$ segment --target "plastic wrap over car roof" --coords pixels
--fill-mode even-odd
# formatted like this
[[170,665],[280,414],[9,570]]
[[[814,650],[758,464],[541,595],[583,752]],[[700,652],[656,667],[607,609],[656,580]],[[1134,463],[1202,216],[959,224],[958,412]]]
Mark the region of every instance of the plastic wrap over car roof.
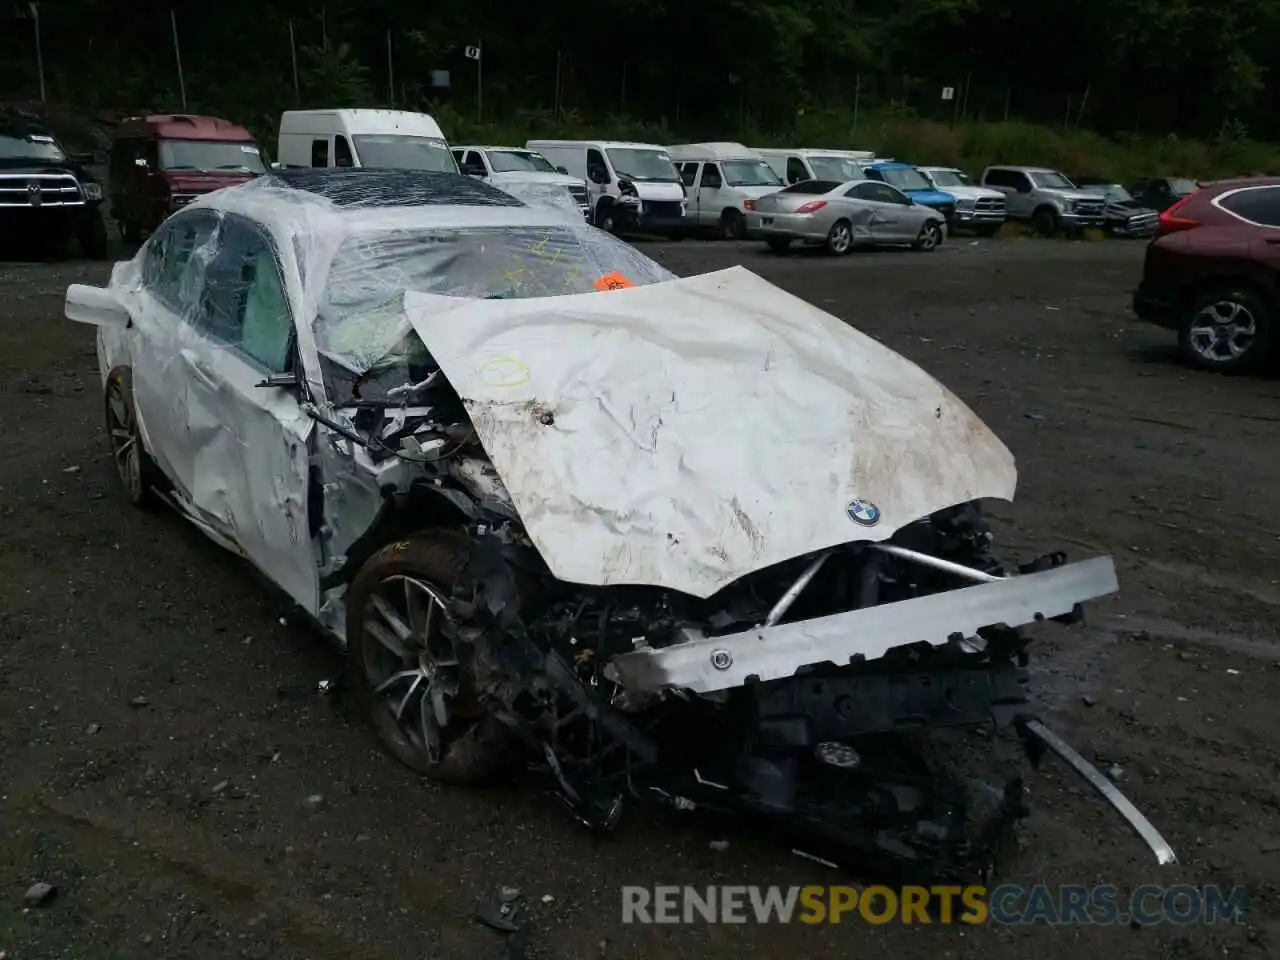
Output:
[[403,309],[403,296],[408,290],[464,298],[524,298],[606,290],[618,275],[634,286],[671,279],[675,276],[629,245],[586,224],[566,190],[548,185],[521,185],[513,188],[520,196],[460,175],[403,171],[292,169],[274,173],[201,197],[170,218],[131,262],[118,268],[116,283],[141,287],[150,253],[165,244],[164,259],[183,274],[176,306],[193,314],[187,318],[193,328],[209,327],[211,310],[243,311],[250,298],[263,295],[256,279],[266,263],[231,264],[232,257],[219,255],[225,240],[251,230],[269,235],[283,282],[283,302],[297,319],[297,340],[305,375],[318,397],[327,396],[336,379],[362,378],[374,368],[402,363],[404,351],[421,350]]

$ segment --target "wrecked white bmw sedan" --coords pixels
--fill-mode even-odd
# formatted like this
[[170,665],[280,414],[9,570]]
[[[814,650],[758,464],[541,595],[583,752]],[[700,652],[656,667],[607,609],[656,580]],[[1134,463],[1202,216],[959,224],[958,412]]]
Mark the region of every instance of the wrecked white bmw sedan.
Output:
[[309,169],[279,172],[202,198],[168,219],[131,261],[117,264],[107,288],[69,287],[66,317],[96,325],[108,430],[121,482],[134,504],[163,500],[256,566],[345,648],[378,737],[400,760],[432,779],[471,783],[533,766],[585,823],[609,830],[631,800],[762,817],[794,836],[793,848],[832,865],[897,865],[931,877],[986,872],[1012,824],[1026,813],[1020,779],[985,792],[998,800],[979,818],[960,777],[925,758],[918,741],[939,728],[1012,728],[1036,761],[1048,748],[1082,773],[1166,863],[1174,852],[1111,782],[1037,720],[1027,687],[1027,623],[1079,620],[1082,604],[1118,589],[1108,557],[1069,564],[1057,553],[1007,571],[997,563],[976,500],[1013,498],[1016,476],[1012,454],[960,400],[917,366],[832,316],[740,267],[682,279],[567,211],[446,174]]

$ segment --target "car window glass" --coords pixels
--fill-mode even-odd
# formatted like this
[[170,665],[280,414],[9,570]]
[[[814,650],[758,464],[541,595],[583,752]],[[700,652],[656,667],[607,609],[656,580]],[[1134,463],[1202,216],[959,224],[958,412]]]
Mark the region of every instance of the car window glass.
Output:
[[877,200],[876,189],[879,185],[871,181],[867,181],[856,184],[844,193],[846,197],[867,200]]
[[1273,227],[1280,227],[1280,186],[1240,190],[1223,197],[1217,202],[1220,206],[1237,216],[1253,223]]
[[713,163],[706,163],[703,165],[701,185],[711,189],[718,189],[722,187],[723,183],[721,173],[718,166]]
[[328,167],[329,152],[327,139],[316,139],[312,141],[311,150],[311,167]]
[[694,163],[686,163],[681,165],[680,170],[681,179],[685,186],[689,187],[693,186],[697,175],[698,164]]
[[818,195],[827,193],[839,186],[839,182],[818,180],[804,180],[783,189],[781,193]]
[[143,267],[143,282],[149,291],[186,319],[190,319],[200,297],[202,275],[214,249],[213,239],[217,224],[213,217],[197,212],[172,218],[148,240]]
[[202,320],[205,333],[240,351],[274,373],[288,372],[290,364],[293,325],[279,264],[274,248],[264,234],[240,219],[228,217],[224,223],[217,254],[207,274]]
[[794,183],[808,179],[808,173],[802,160],[798,157],[790,157],[787,161],[786,168],[788,181]]
[[589,179],[597,183],[608,183],[611,179],[602,153],[597,149],[588,149],[587,154],[587,166]]
[[354,166],[353,157],[350,146],[346,138],[341,135],[336,135],[334,141],[334,165],[337,167],[350,167]]
[[1016,185],[1016,180],[1010,172],[996,169],[988,171],[985,178],[985,183],[992,186],[1011,187]]

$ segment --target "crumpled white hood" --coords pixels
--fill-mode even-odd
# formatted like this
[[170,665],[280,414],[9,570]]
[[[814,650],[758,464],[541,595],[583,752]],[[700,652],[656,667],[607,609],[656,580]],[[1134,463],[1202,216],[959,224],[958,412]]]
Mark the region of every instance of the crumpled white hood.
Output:
[[404,299],[409,320],[464,401],[477,431],[531,538],[553,573],[562,580],[591,585],[650,584],[704,598],[751,572],[807,553],[854,540],[884,540],[902,526],[946,507],[981,497],[1012,499],[1017,473],[1011,452],[958,398],[914,364],[834,317],[740,267],[684,279],[599,293],[520,300],[466,300],[409,292]]

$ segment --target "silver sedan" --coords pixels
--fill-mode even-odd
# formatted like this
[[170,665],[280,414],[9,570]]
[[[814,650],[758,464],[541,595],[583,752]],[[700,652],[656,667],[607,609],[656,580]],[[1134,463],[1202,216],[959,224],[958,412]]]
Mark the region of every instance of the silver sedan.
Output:
[[855,246],[890,245],[908,245],[921,250],[934,250],[941,244],[945,235],[945,218],[935,210],[920,204],[889,184],[876,181],[860,180],[838,183],[832,181],[806,180],[747,203],[748,235],[764,240],[775,253],[785,252],[793,241],[823,245],[830,254],[845,255]]

